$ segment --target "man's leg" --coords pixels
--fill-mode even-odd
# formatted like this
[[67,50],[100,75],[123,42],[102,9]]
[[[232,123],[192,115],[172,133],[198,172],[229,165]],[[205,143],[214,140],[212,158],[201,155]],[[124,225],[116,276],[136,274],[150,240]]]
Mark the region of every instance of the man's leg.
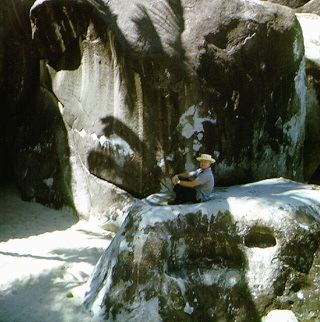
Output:
[[178,185],[175,185],[173,190],[176,194],[176,195],[175,199],[171,202],[168,203],[173,204],[181,204],[191,202],[195,203],[196,202],[197,202],[196,194],[196,190],[194,188],[181,186],[182,185],[176,184]]

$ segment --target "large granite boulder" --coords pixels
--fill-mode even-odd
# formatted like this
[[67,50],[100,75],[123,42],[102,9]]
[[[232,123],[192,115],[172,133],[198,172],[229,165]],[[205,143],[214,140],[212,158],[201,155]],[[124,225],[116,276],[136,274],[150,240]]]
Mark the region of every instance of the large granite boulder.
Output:
[[88,290],[85,300],[85,306],[94,316],[113,321],[255,321],[268,314],[265,321],[270,321],[271,316],[290,316],[302,321],[309,321],[320,316],[320,305],[318,300],[320,293],[319,267],[320,207],[320,191],[317,186],[305,185],[280,178],[267,180],[250,184],[215,190],[210,201],[204,203],[175,206],[166,206],[166,200],[171,196],[164,194],[153,195],[135,204],[126,220],[107,250],[100,259],[88,283]]
[[[114,214],[116,208],[128,209],[137,197],[142,197],[159,190],[169,183],[169,176],[184,169],[189,170],[195,166],[195,155],[204,152],[219,156],[215,171],[217,184],[226,185],[273,177],[283,176],[297,180],[303,180],[303,156],[305,108],[305,82],[302,32],[293,11],[289,8],[266,2],[232,0],[190,1],[87,1],[39,0],[34,3],[30,12],[34,50],[37,58],[43,60],[39,73],[41,92],[52,93],[50,100],[55,99],[54,115],[61,115],[53,126],[58,129],[59,142],[66,146],[52,144],[54,157],[42,158],[59,164],[60,170],[54,174],[53,167],[39,178],[39,189],[30,189],[26,196],[37,196],[40,189],[53,182],[61,182],[67,195],[81,217],[102,219],[105,225]],[[39,163],[30,161],[38,144],[31,145],[22,150],[27,152],[17,173],[26,181],[21,173],[37,173]]]
[[[318,121],[319,117],[319,74],[317,65],[310,57],[309,44],[315,44],[307,30],[304,45],[300,24],[306,31],[317,19],[296,18],[293,9],[266,1],[186,1],[168,0],[154,1],[43,0],[35,1],[4,0],[0,4],[1,9],[0,18],[0,90],[4,124],[0,129],[0,181],[12,176],[10,169],[14,169],[15,177],[24,199],[37,201],[58,208],[67,203],[75,208],[80,217],[97,219],[103,225],[114,225],[116,221],[121,222],[136,197],[140,198],[170,185],[169,176],[184,169],[189,170],[195,166],[195,155],[204,152],[214,154],[218,160],[214,168],[217,185],[229,185],[280,176],[302,181],[320,182]],[[286,1],[285,5],[294,7],[295,1]],[[311,3],[315,9],[318,2],[313,0],[301,8]],[[122,219],[116,219],[120,212]]]

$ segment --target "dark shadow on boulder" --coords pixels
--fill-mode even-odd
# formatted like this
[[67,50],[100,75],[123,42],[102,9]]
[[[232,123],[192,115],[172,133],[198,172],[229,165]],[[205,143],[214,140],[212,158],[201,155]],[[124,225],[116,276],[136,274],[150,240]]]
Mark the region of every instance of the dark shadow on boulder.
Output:
[[148,146],[147,143],[141,140],[136,133],[125,124],[119,120],[110,116],[101,120],[105,125],[104,134],[108,140],[100,150],[96,151],[90,151],[88,158],[89,171],[93,174],[116,185],[132,194],[134,196],[139,198],[144,197],[160,189],[159,175],[160,171],[157,165],[155,156],[156,150]]
[[[246,283],[245,272],[247,266],[246,259],[241,249],[242,239],[236,232],[236,226],[228,212],[222,212],[217,215],[210,215],[205,207],[201,204],[169,207],[152,207],[144,205],[140,201],[132,210],[124,224],[121,232],[117,235],[101,258],[91,277],[91,290],[87,294],[85,304],[89,310],[96,296],[100,291],[102,285],[110,285],[105,292],[104,301],[100,304],[107,309],[103,318],[110,319],[117,319],[118,315],[143,319],[144,309],[143,302],[156,298],[158,305],[158,312],[152,312],[164,321],[170,321],[174,319],[181,321],[213,321],[217,320],[230,321],[259,321],[258,313]],[[140,308],[135,309],[129,304],[142,301]],[[112,291],[118,287],[122,288],[120,292]],[[141,298],[142,294],[146,295],[147,299]],[[120,249],[120,245],[128,246]],[[190,208],[195,211],[189,213]]]

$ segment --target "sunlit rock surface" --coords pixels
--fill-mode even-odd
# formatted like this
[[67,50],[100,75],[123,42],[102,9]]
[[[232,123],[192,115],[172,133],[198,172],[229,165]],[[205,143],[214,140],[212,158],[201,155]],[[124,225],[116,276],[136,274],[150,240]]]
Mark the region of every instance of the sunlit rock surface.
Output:
[[306,58],[316,64],[320,67],[320,16],[316,14],[310,13],[297,13],[296,15],[300,24],[301,25],[304,39],[305,54]]
[[306,181],[319,184],[320,164],[320,131],[319,127],[320,117],[320,16],[312,13],[297,13],[296,15],[303,31],[305,52],[306,64],[306,78],[307,82],[306,103],[306,132],[304,158],[304,176]]
[[320,305],[318,299],[320,294],[319,259],[318,245],[320,233],[320,191],[318,186],[306,185],[279,178],[267,180],[246,185],[227,188],[217,188],[212,195],[212,200],[204,203],[174,206],[169,206],[165,203],[171,198],[170,194],[161,194],[153,195],[135,204],[120,230],[98,263],[88,284],[88,290],[85,300],[85,307],[96,317],[101,316],[107,320],[153,321],[170,320],[191,321],[210,320],[255,321],[273,311],[269,316],[292,316],[302,321],[320,316]]

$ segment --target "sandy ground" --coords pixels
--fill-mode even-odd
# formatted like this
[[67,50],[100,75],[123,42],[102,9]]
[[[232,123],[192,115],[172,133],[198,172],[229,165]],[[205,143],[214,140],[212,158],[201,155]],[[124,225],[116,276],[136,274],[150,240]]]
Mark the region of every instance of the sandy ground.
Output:
[[56,211],[45,207],[39,204],[25,202],[20,199],[15,188],[0,188],[0,322],[23,321],[43,322],[48,321],[94,321],[84,310],[81,305],[87,280],[100,256],[109,244],[113,236],[110,232],[105,231],[86,222],[79,221],[68,210]]

